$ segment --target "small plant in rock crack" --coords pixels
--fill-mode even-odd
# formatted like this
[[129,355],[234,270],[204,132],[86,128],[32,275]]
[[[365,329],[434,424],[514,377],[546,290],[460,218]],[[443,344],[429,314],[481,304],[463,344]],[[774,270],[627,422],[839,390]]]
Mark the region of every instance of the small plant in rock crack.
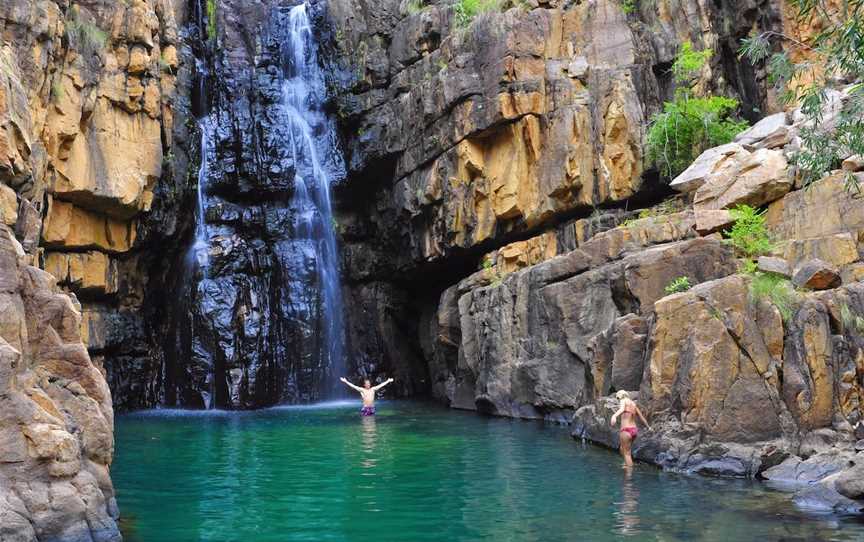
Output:
[[412,15],[417,14],[423,11],[427,6],[424,0],[409,0],[405,2],[402,11],[404,15]]
[[750,286],[750,295],[752,300],[756,301],[763,300],[768,302],[777,308],[784,322],[788,322],[792,317],[799,302],[799,296],[791,282],[787,279],[778,275],[769,273],[757,272],[753,277]]
[[846,331],[852,331],[860,334],[864,334],[864,317],[854,314],[846,303],[842,303],[840,306],[840,310],[841,320]]
[[71,46],[75,48],[79,53],[87,57],[91,57],[104,49],[108,41],[108,34],[93,23],[83,20],[76,5],[70,11],[69,17],[65,22],[65,35]]
[[688,277],[684,276],[680,276],[668,284],[665,288],[666,294],[671,294],[683,292],[689,290],[692,286]]
[[488,13],[501,11],[513,3],[508,0],[459,0],[455,5],[454,9],[455,19],[457,26],[464,28],[469,26],[478,16]]
[[65,95],[65,91],[63,86],[60,80],[55,80],[51,86],[51,99],[52,103],[57,104],[63,99]]
[[638,0],[621,0],[621,7],[622,11],[626,16],[636,11],[638,6],[637,3]]
[[207,38],[212,41],[216,39],[217,35],[217,0],[206,0],[206,16],[207,20],[206,25]]
[[746,259],[743,271],[749,274],[755,273],[756,269],[755,259],[759,256],[769,253],[774,247],[766,225],[765,211],[760,211],[748,205],[740,205],[729,211],[735,221],[732,228],[723,232],[727,243],[734,247],[737,253]]

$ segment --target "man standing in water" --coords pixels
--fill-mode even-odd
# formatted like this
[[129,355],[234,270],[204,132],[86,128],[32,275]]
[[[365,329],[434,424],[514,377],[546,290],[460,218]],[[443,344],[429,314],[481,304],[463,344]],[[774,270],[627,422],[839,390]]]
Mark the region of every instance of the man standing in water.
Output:
[[621,427],[619,435],[619,450],[625,462],[625,467],[631,467],[633,464],[631,453],[632,444],[638,433],[636,422],[637,415],[650,431],[650,426],[636,404],[630,397],[628,392],[621,390],[616,393],[616,397],[620,402],[620,407],[611,418],[610,425],[615,426],[617,418],[621,415]]
[[362,388],[349,382],[346,378],[342,377],[340,381],[360,393],[363,405],[360,412],[362,416],[373,416],[375,413],[375,395],[376,391],[381,389],[395,380],[391,378],[376,386],[372,387],[369,379],[364,379],[364,385]]

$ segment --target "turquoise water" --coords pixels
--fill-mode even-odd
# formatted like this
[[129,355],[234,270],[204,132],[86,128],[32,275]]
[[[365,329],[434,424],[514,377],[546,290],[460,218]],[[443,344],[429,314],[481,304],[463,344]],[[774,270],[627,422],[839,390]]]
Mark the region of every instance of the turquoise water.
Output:
[[806,514],[794,508],[786,494],[772,491],[757,483],[678,476],[640,464],[629,476],[615,453],[571,440],[565,428],[530,422],[488,418],[415,402],[380,403],[378,417],[359,418],[359,403],[348,402],[309,407],[279,408],[249,413],[154,411],[118,417],[116,459],[113,472],[127,542],[437,541],[704,540],[864,540],[864,525],[856,520]]

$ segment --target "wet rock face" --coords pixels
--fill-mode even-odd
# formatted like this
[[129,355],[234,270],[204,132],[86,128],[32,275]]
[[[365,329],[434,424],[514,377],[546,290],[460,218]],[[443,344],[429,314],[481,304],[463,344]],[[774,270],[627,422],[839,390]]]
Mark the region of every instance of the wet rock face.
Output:
[[113,453],[113,412],[109,388],[99,367],[92,362],[82,341],[80,304],[58,290],[54,276],[27,264],[27,255],[6,225],[0,225],[0,391],[0,440],[3,450],[3,462],[0,467],[0,537],[4,540],[121,540],[117,525],[118,512],[109,473]]
[[[337,184],[344,176],[337,133],[330,126],[323,84],[312,79],[321,75],[314,56],[322,5],[310,6],[311,42],[301,44],[309,49],[301,60],[310,66],[297,65],[297,21],[291,18],[291,7],[271,2],[220,2],[218,25],[219,48],[208,46],[207,68],[199,72],[207,92],[198,98],[204,107],[202,158],[206,173],[202,178],[205,258],[196,263],[194,253],[184,262],[183,278],[176,281],[176,286],[188,303],[169,317],[171,325],[165,326],[164,403],[193,407],[252,408],[280,403],[309,402],[328,396],[333,368],[334,346],[345,340],[328,328],[342,307],[329,308],[326,279],[334,282],[339,293],[337,269],[327,269],[319,249],[325,242],[326,230],[336,227],[328,214],[308,202],[323,197],[315,183],[321,178]],[[259,43],[256,52],[246,48],[253,40]]]

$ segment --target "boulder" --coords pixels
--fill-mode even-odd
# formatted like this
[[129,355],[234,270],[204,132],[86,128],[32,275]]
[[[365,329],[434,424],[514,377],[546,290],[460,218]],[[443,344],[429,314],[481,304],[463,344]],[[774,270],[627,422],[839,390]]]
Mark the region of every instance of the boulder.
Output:
[[788,162],[780,150],[759,149],[734,165],[711,176],[696,192],[694,199],[694,207],[695,211],[719,209],[728,209],[741,204],[746,204],[756,207],[769,203],[780,198],[790,191],[793,185],[788,173]]
[[695,213],[695,219],[696,231],[701,235],[708,235],[716,232],[725,230],[733,225],[735,221],[730,211],[726,210],[700,210]]
[[789,264],[785,259],[774,257],[762,256],[758,258],[757,262],[758,270],[764,272],[782,276],[787,278],[791,277],[791,272]]
[[790,487],[814,484],[842,471],[849,465],[850,456],[834,452],[816,454],[804,460],[797,456],[790,456],[778,465],[769,468],[760,473],[760,477],[779,485]]
[[783,344],[783,358],[782,373],[783,377],[782,396],[785,404],[800,430],[811,430],[828,427],[832,425],[835,402],[834,347],[831,331],[829,311],[824,304],[814,299],[805,299],[786,326],[786,338]]
[[781,436],[784,423],[775,371],[782,351],[783,324],[777,311],[766,311],[751,303],[747,280],[738,274],[729,277],[700,284],[686,292],[665,297],[655,303],[655,322],[650,335],[650,347],[645,375],[640,392],[650,413],[665,412],[684,423],[695,424],[707,438],[741,444],[770,440]]
[[755,148],[770,148],[782,147],[791,140],[790,134],[790,130],[787,123],[787,115],[784,111],[765,117],[750,128],[739,134],[734,138],[734,142],[738,144]]
[[837,267],[841,267],[859,260],[859,256],[856,237],[847,232],[832,235],[800,239],[794,239],[786,242],[783,251],[785,259],[789,262],[793,269],[797,268],[808,260],[815,259],[821,260]]
[[806,261],[797,268],[792,277],[792,281],[795,286],[799,288],[806,288],[814,290],[822,290],[834,288],[840,285],[842,281],[839,271],[835,267],[828,263],[818,259],[812,259]]
[[832,488],[824,486],[820,484],[815,484],[799,491],[794,495],[793,500],[799,507],[810,510],[824,512],[832,512],[844,514],[856,514],[861,512],[864,508],[864,504],[850,499],[844,496]]
[[[771,203],[766,214],[766,224],[777,240],[811,239],[864,230],[864,207],[858,199],[844,187],[845,174],[835,174],[810,184],[806,190],[797,190],[789,193],[781,199]],[[864,183],[864,174],[857,174],[861,182]]]
[[18,205],[17,196],[14,190],[0,181],[0,222],[8,226],[13,226],[16,224],[18,217]]
[[751,154],[737,143],[730,143],[725,145],[711,148],[702,153],[685,171],[680,174],[670,183],[670,187],[680,192],[688,193],[693,192],[700,188],[711,178],[716,175],[722,175],[727,172],[738,169],[739,165]]
[[629,314],[618,319],[614,324],[612,334],[613,341],[612,346],[611,385],[614,390],[638,390],[641,384],[644,367],[644,360],[648,329],[647,320],[634,314]]
[[845,470],[839,475],[835,481],[835,488],[840,494],[850,499],[864,500],[864,461],[850,468]]
[[841,167],[843,171],[852,172],[858,172],[864,170],[864,156],[858,155],[850,156],[843,160]]

